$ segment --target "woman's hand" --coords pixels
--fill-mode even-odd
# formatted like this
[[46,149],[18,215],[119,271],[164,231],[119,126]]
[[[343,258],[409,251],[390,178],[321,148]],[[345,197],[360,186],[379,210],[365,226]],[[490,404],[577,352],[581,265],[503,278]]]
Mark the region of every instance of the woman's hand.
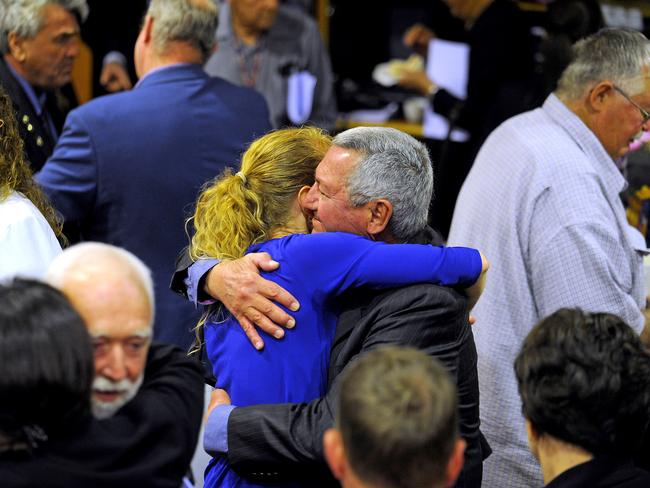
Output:
[[209,417],[212,412],[217,406],[224,405],[231,405],[231,400],[228,394],[225,390],[221,389],[214,389],[211,394],[204,418],[204,423],[207,423]]
[[[479,252],[481,257],[482,265],[481,272],[476,282],[471,286],[465,290],[466,294],[468,298],[468,308],[470,311],[474,307],[485,287],[486,279],[487,272],[489,268],[489,263],[487,259],[483,254]],[[470,318],[470,325],[472,322]]]

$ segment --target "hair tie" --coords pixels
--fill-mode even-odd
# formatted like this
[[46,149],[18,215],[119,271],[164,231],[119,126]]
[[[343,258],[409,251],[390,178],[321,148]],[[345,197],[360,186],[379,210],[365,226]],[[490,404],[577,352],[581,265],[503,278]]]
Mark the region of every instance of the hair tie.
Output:
[[236,174],[236,176],[240,178],[244,185],[246,185],[247,181],[247,179],[243,172],[239,171]]

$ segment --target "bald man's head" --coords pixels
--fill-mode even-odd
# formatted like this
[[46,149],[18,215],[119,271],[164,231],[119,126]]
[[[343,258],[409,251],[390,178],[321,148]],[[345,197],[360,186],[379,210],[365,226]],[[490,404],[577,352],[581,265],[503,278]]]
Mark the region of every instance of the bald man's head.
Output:
[[124,250],[104,244],[94,243],[83,243],[67,249],[51,263],[46,278],[48,282],[62,291],[83,318],[93,341],[96,377],[93,386],[92,400],[94,413],[97,417],[104,418],[112,415],[135,395],[142,381],[149,346],[151,339],[154,310],[153,303],[153,288],[149,270],[138,258]]

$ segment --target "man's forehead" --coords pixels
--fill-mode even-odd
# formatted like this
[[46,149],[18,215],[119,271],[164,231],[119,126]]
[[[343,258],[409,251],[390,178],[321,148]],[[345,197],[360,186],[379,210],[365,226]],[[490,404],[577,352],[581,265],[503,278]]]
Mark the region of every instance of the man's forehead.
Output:
[[338,146],[332,146],[327,152],[322,160],[317,167],[316,172],[316,177],[319,181],[334,178],[340,178],[348,175],[358,162],[360,155],[358,151]]
[[39,31],[40,32],[47,28],[61,30],[66,30],[74,33],[80,30],[75,14],[60,5],[54,4],[46,4],[41,11],[43,16],[41,25]]
[[117,333],[111,329],[111,330],[101,327],[89,331],[90,337],[96,340],[102,339],[107,340],[118,340],[143,339],[147,340],[151,338],[151,329],[148,327],[144,327],[126,334]]

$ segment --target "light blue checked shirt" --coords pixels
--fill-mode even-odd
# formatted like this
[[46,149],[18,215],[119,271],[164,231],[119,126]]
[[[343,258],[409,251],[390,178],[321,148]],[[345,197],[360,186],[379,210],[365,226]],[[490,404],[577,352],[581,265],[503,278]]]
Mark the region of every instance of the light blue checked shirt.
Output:
[[522,341],[537,321],[563,307],[579,307],[587,311],[603,311],[619,315],[639,333],[644,328],[642,309],[646,304],[641,256],[647,251],[643,236],[628,225],[619,194],[627,184],[593,132],[554,95],[550,95],[542,108],[511,118],[492,133],[480,151],[459,196],[450,232],[449,245],[477,246],[491,262],[486,289],[473,312],[477,320],[473,330],[477,347],[482,429],[494,451],[484,465],[483,487],[496,488],[543,486],[543,481],[538,464],[528,449],[513,365]]

